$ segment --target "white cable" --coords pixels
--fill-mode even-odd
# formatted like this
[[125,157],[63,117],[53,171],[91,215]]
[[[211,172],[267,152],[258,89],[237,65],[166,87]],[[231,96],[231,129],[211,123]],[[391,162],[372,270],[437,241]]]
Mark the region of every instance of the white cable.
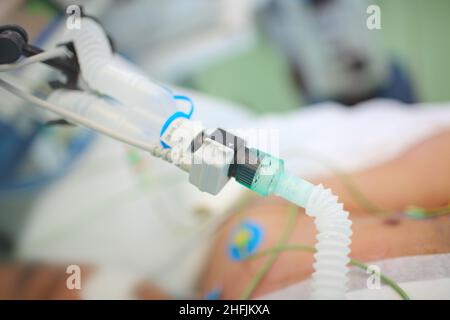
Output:
[[24,91],[5,81],[0,78],[0,87],[21,98],[42,108],[57,114],[71,122],[81,125],[125,143],[147,151],[156,157],[158,157],[168,162],[174,163],[172,149],[164,149],[162,146],[143,142],[139,140],[123,136],[115,131],[91,121],[68,110],[64,109]]
[[64,47],[57,47],[24,59],[18,62],[10,64],[0,65],[0,72],[10,71],[18,69],[34,63],[41,62],[60,57],[71,57],[72,53],[68,49]]

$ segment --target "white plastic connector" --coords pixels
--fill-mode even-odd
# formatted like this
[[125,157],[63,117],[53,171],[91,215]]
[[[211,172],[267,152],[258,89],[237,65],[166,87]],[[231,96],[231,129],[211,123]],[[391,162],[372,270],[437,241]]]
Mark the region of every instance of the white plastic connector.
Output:
[[179,118],[174,121],[167,129],[161,137],[161,141],[173,148],[177,148],[185,150],[190,149],[191,142],[204,130],[200,122],[198,122],[183,118]]
[[209,138],[204,138],[201,146],[193,153],[191,153],[192,142],[205,130],[200,123],[182,118],[174,121],[167,129],[161,138],[161,140],[172,148],[172,155],[178,158],[174,161],[183,161],[182,169],[189,172],[189,182],[197,187],[202,191],[215,195],[219,193],[230,179],[228,175],[229,168],[234,159],[234,150],[224,145]]
[[234,158],[234,150],[211,139],[206,138],[200,148],[193,154],[191,168],[189,178],[190,183],[194,184],[202,191],[215,195],[219,193],[230,179],[228,175],[229,168]]

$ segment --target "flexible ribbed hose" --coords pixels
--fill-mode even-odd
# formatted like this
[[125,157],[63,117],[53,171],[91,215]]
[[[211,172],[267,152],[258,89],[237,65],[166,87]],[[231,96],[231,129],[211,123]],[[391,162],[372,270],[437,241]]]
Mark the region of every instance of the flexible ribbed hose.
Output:
[[97,83],[97,80],[102,78],[102,74],[107,65],[111,63],[113,58],[113,53],[107,38],[101,27],[94,21],[90,19],[82,19],[82,28],[71,31],[78,59],[83,76],[88,83],[90,85],[95,88],[102,85],[101,83]]
[[145,116],[152,117],[158,124],[160,129],[161,125],[168,117],[176,111],[176,106],[171,94],[165,89],[153,82],[142,73],[137,71],[135,67],[113,53],[106,34],[101,26],[93,20],[88,18],[82,18],[82,28],[70,31],[70,35],[74,43],[78,60],[83,78],[91,88],[103,94],[114,98],[124,104],[134,107],[143,112]]
[[337,202],[337,197],[333,195],[329,189],[326,189],[321,185],[314,187],[308,200],[305,208],[308,215],[315,217],[315,223],[318,233],[317,238],[316,249],[313,278],[313,288],[312,299],[344,299],[347,288],[347,278],[350,248],[352,230],[348,212],[344,211],[343,205]]
[[306,209],[307,214],[315,218],[315,223],[318,233],[317,238],[316,249],[313,278],[313,288],[312,299],[344,299],[347,288],[347,278],[350,248],[352,230],[348,212],[344,211],[343,205],[338,203],[337,197],[333,195],[329,189],[325,189],[322,185],[315,186],[308,182],[293,175],[286,173],[282,173],[273,191],[276,194]]

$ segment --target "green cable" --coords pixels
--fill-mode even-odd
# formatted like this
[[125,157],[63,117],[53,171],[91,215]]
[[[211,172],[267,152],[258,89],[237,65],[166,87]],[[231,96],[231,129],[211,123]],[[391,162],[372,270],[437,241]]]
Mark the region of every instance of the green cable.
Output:
[[409,206],[406,210],[406,215],[409,217],[416,219],[422,219],[433,218],[450,214],[450,203],[449,205],[442,207],[430,209],[414,206]]
[[[246,287],[240,297],[241,300],[246,300],[250,299],[253,292],[263,279],[270,270],[273,265],[278,257],[280,252],[272,252],[269,257],[266,261],[257,272],[250,282]],[[279,240],[277,245],[281,246],[285,245],[295,225],[294,223],[298,215],[298,211],[296,206],[291,205],[288,211],[288,220],[285,228]]]
[[[308,252],[315,253],[316,249],[311,246],[299,244],[289,244],[287,245],[281,245],[266,249],[258,252],[246,258],[247,259],[253,259],[271,254],[278,253],[285,251],[290,251],[295,250]],[[393,280],[382,273],[380,273],[380,277],[382,282],[391,287],[394,291],[398,293],[403,300],[410,300],[410,298],[406,292]],[[366,271],[368,270],[369,266],[355,259],[350,259],[350,264],[354,266],[358,267]]]

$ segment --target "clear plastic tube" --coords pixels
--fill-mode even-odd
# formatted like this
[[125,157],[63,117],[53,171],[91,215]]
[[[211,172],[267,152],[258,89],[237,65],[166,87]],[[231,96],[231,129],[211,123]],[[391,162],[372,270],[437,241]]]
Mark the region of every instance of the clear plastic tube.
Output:
[[46,100],[63,108],[71,111],[98,124],[118,132],[122,135],[148,142],[153,134],[148,128],[148,123],[132,109],[117,102],[111,99],[100,98],[90,94],[80,91],[60,89],[54,91]]
[[[154,156],[174,164],[188,173],[190,169],[190,163],[185,159],[179,158],[185,156],[182,152],[174,160],[174,151],[177,147],[170,149],[165,148],[158,144],[149,143],[148,138],[152,133],[147,130],[147,124],[145,120],[133,111],[136,111],[113,100],[99,97],[83,92],[63,89],[54,91],[47,99],[47,101],[42,101],[5,84],[2,84],[0,79],[0,85],[5,85],[7,89],[22,97],[35,103],[46,109],[53,111],[79,123],[104,134],[121,141],[147,151]],[[55,109],[65,108],[61,110]],[[176,160],[184,160],[174,162]]]

